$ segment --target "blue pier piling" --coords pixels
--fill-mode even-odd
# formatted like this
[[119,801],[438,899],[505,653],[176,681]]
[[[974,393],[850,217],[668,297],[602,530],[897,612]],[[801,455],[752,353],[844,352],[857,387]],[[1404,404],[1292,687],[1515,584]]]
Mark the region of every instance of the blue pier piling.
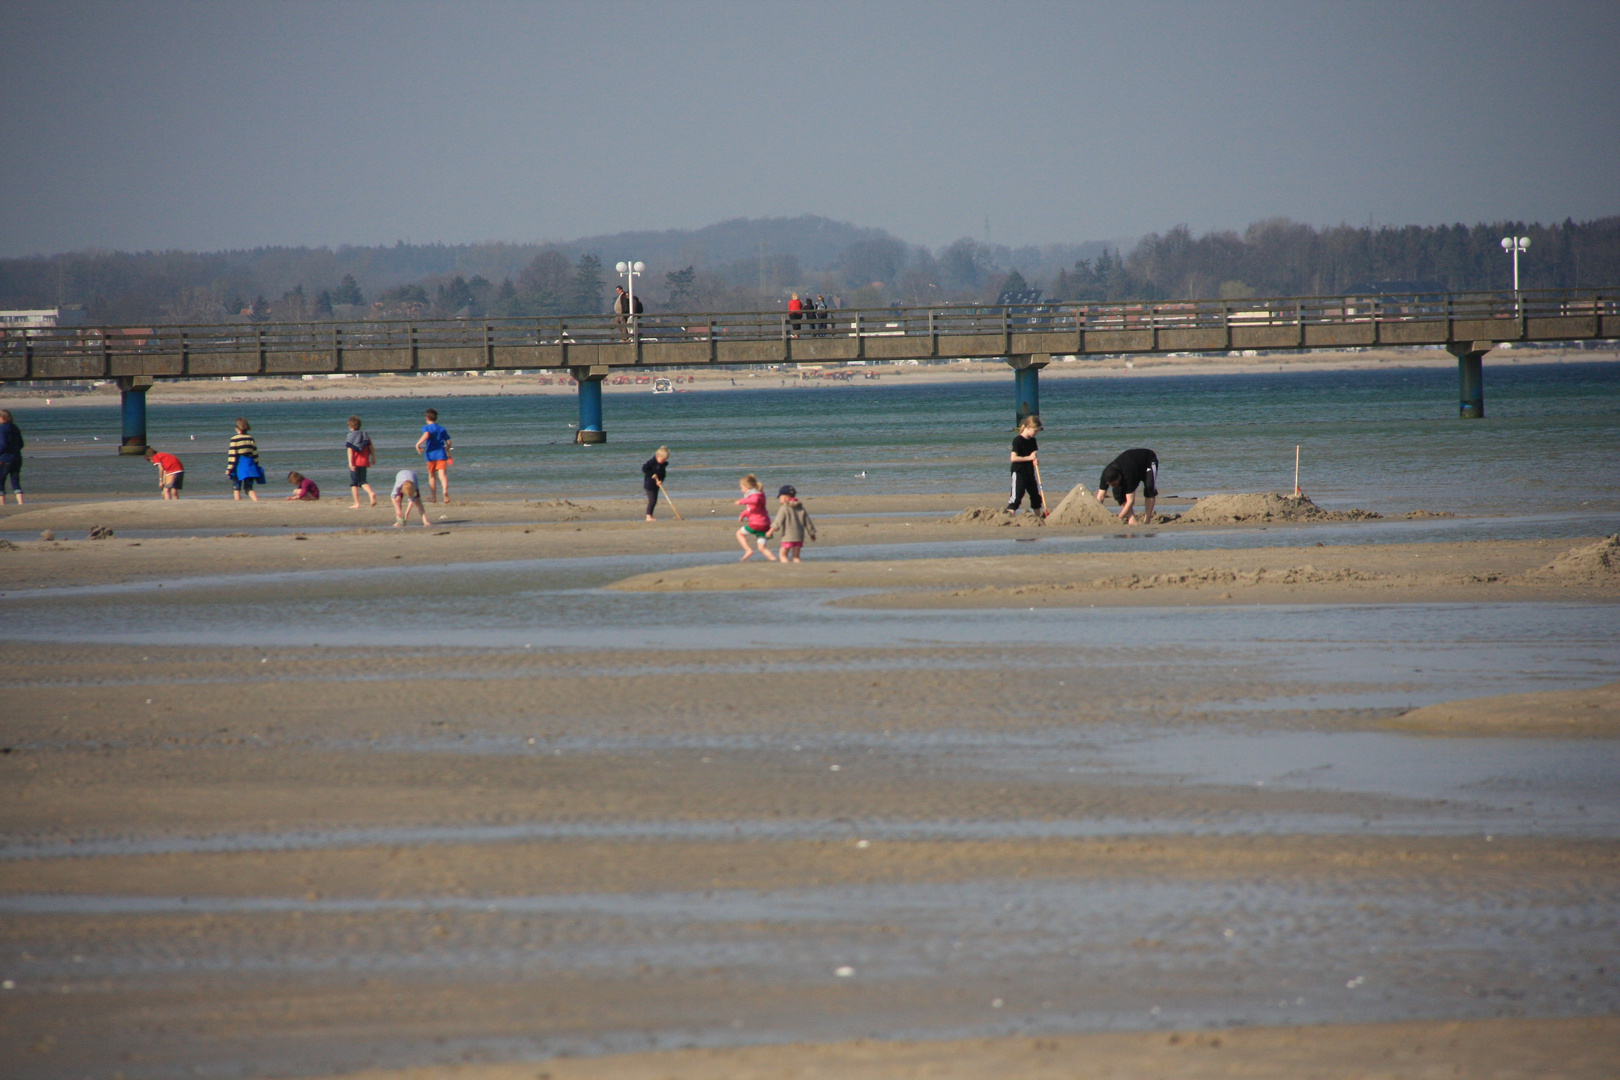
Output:
[[1007,362],[1014,369],[1015,385],[1015,424],[1020,426],[1025,417],[1039,414],[1039,371],[1050,362],[1050,354],[1020,354],[1007,357]]
[[120,455],[143,456],[147,447],[146,396],[153,382],[151,377],[119,377],[118,382],[121,392],[122,437],[119,451]]
[[579,422],[575,438],[576,444],[599,444],[607,442],[603,421],[602,384],[608,372],[607,366],[587,368],[583,367],[571,369],[578,383],[579,405]]
[[1459,380],[1459,419],[1483,418],[1485,414],[1483,400],[1483,356],[1496,343],[1475,341],[1471,343],[1461,343],[1447,347],[1457,357]]

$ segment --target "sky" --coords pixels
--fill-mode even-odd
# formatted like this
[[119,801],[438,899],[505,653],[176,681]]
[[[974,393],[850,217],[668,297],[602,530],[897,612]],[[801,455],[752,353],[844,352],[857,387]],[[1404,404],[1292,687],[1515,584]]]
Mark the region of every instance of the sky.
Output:
[[688,229],[738,217],[825,215],[936,248],[964,236],[1012,246],[1131,238],[1186,223],[1196,234],[1282,216],[1315,225],[1588,220],[1620,211],[1620,2],[1083,2],[645,3],[454,3],[0,0],[0,257],[82,250],[225,250],[260,246],[560,240],[632,229]]

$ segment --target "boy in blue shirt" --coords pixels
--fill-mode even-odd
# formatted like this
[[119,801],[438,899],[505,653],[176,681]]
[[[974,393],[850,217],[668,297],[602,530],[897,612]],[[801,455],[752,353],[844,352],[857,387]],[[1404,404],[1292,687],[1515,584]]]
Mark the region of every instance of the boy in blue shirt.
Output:
[[426,424],[415,447],[418,452],[424,453],[428,474],[429,501],[438,502],[435,493],[434,481],[437,476],[445,504],[450,502],[448,494],[448,467],[454,462],[450,456],[451,438],[447,429],[437,423],[438,414],[435,409],[430,408],[425,411]]

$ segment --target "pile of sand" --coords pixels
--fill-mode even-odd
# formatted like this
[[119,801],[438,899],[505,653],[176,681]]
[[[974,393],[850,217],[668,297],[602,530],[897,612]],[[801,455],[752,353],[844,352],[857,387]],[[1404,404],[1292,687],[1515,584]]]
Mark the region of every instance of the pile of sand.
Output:
[[1495,735],[1522,734],[1615,736],[1620,733],[1620,683],[1611,683],[1593,688],[1564,691],[1549,691],[1449,702],[1420,708],[1385,722],[1385,726],[1438,733]]
[[1039,514],[1026,512],[1015,514],[1004,509],[989,507],[967,508],[947,520],[947,524],[976,524],[998,526],[1040,526],[1046,524]]
[[1368,520],[1382,518],[1378,513],[1357,509],[1342,511],[1324,511],[1304,495],[1296,496],[1268,492],[1244,494],[1216,495],[1197,500],[1192,508],[1179,518],[1184,523],[1227,524],[1245,522],[1319,522]]
[[1620,578],[1620,535],[1612,535],[1592,544],[1571,549],[1543,567],[1529,572],[1526,576],[1532,579],[1555,579],[1567,583],[1608,583]]
[[1048,519],[1051,524],[1088,526],[1120,524],[1118,520],[1103,504],[1096,501],[1094,490],[1078,484],[1066,495],[1053,511]]

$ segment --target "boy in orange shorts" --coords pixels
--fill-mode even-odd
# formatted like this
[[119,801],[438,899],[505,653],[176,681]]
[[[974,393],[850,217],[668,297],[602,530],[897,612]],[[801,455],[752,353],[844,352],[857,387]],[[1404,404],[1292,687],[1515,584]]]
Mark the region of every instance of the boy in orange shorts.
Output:
[[447,429],[437,423],[438,414],[435,409],[430,408],[425,411],[426,424],[414,449],[424,454],[428,472],[429,501],[437,502],[434,483],[437,476],[445,504],[450,502],[448,494],[448,467],[454,462],[450,456],[451,438]]

